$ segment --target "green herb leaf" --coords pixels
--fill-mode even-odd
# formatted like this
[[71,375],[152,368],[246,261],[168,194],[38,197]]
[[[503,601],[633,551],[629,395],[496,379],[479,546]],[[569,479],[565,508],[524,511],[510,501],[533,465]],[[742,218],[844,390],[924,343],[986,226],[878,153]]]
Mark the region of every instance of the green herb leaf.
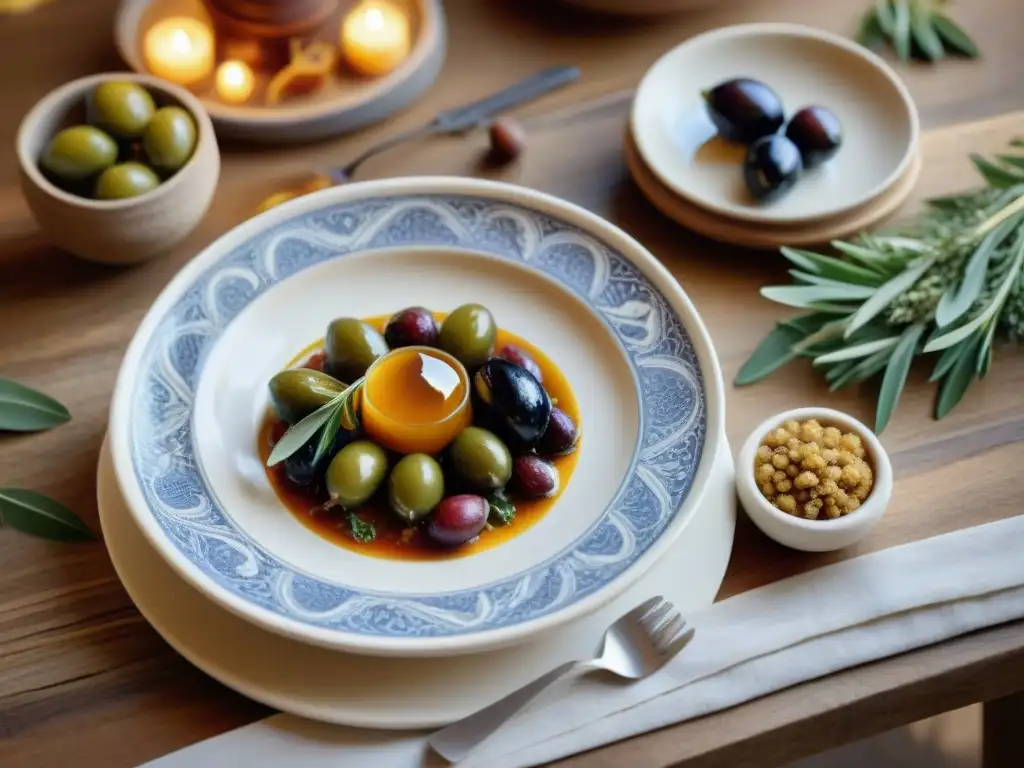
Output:
[[949,347],[944,350],[937,363],[929,379],[930,382],[935,382],[940,380],[957,362],[960,356],[965,353],[970,345],[970,339],[966,339],[958,344]]
[[906,381],[912,360],[917,351],[917,345],[925,329],[924,324],[915,324],[905,331],[889,359],[882,382],[876,412],[875,432],[879,434],[885,429],[898,402]]
[[866,286],[852,285],[835,282],[828,285],[794,286],[775,286],[762,288],[760,292],[763,297],[780,304],[797,308],[806,308],[818,302],[839,301],[853,301],[870,297],[874,293],[874,289]]
[[1024,156],[1002,154],[996,155],[998,160],[1007,165],[1014,166],[1012,167],[1024,170]]
[[942,41],[932,25],[931,11],[915,4],[911,10],[911,17],[912,37],[921,53],[930,61],[934,62],[943,58],[944,52]]
[[489,508],[488,523],[494,526],[504,526],[512,523],[516,514],[516,509],[514,504],[506,498],[501,491],[493,492],[488,498]]
[[815,366],[830,364],[846,360],[863,358],[894,347],[898,344],[900,337],[894,336],[885,339],[875,340],[852,346],[843,348],[837,351],[817,357],[813,362]]
[[834,248],[850,258],[860,263],[863,267],[884,277],[890,268],[887,258],[875,251],[861,245],[837,240],[830,243]]
[[970,158],[978,171],[990,185],[999,188],[1008,188],[1024,182],[1024,174],[1020,174],[992,163],[980,155],[972,154]]
[[941,419],[951,411],[960,401],[976,376],[976,354],[981,341],[981,335],[971,336],[970,342],[956,361],[942,382],[937,400],[935,412],[936,419]]
[[1009,142],[1011,146],[1016,147],[1024,148],[1024,137],[1021,137],[1013,139]]
[[863,46],[870,49],[874,49],[880,46],[885,40],[885,32],[879,21],[877,10],[874,7],[866,11],[863,15],[855,37],[856,41]]
[[856,312],[851,320],[847,330],[847,337],[851,336],[854,332],[868,323],[886,308],[897,296],[910,289],[931,266],[935,260],[934,256],[921,257],[904,271],[889,280],[876,291],[873,296],[864,302]]
[[[330,401],[288,429],[273,449],[267,460],[267,466],[275,466],[302,448],[328,423],[337,421],[339,424],[345,421],[347,413],[344,409],[348,401],[357,394],[364,382],[361,377]],[[320,449],[323,442],[323,434],[318,442],[316,456],[323,457]],[[338,431],[336,427],[324,450],[328,449]]]
[[875,271],[831,257],[804,250],[782,247],[780,252],[796,266],[802,270],[844,283],[851,283],[863,285],[880,285],[885,279]]
[[992,345],[997,323],[992,322],[987,332],[984,337],[979,349],[977,364],[977,373],[979,378],[983,379],[988,375],[991,365],[993,354]]
[[935,30],[947,49],[960,55],[970,58],[976,58],[979,54],[979,50],[974,42],[965,31],[946,15],[933,12],[932,17],[932,23]]
[[366,543],[374,541],[377,535],[375,526],[371,523],[366,522],[362,520],[354,513],[349,513],[347,520],[349,524],[351,534],[354,540],[360,543]]
[[6,378],[0,378],[0,431],[32,432],[46,430],[67,422],[71,418],[67,409],[56,400],[36,390]]
[[312,466],[318,466],[333,446],[338,433],[340,430],[344,405],[343,403],[338,403],[321,430],[312,461]]
[[80,542],[94,540],[95,536],[92,532],[73,512],[57,502],[37,492],[20,489],[9,488],[0,490],[0,520],[4,525],[30,535],[51,541],[66,542]]
[[949,325],[968,312],[977,300],[985,283],[991,257],[994,252],[1016,229],[1024,219],[1024,215],[1018,215],[1005,221],[986,236],[975,250],[964,272],[961,282],[942,295],[936,309],[935,320],[936,325],[941,328]]
[[892,6],[891,0],[875,0],[875,15],[880,27],[886,35],[892,35],[895,28],[895,17]]
[[894,20],[892,34],[894,48],[899,58],[905,61],[909,60],[911,51],[911,23],[910,0],[893,0]]
[[790,327],[779,324],[761,342],[741,368],[734,381],[735,386],[743,386],[751,384],[764,378],[798,356],[793,347],[804,335]]
[[887,348],[859,361],[855,361],[855,365],[841,375],[837,376],[830,387],[830,391],[835,391],[849,383],[863,381],[873,376],[885,368],[892,353],[892,348]]
[[795,331],[801,336],[807,336],[819,330],[823,325],[832,321],[830,315],[825,313],[816,313],[812,312],[795,316],[779,321],[778,325],[787,327]]

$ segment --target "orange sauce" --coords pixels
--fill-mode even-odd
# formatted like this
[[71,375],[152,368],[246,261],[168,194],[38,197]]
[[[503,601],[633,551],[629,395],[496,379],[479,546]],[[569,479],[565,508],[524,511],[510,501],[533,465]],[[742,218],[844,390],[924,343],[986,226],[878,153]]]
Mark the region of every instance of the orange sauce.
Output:
[[[269,480],[282,504],[303,524],[332,543],[361,554],[380,558],[412,561],[448,559],[472,555],[502,544],[532,527],[553,507],[566,487],[577,464],[580,451],[578,447],[571,455],[552,458],[560,476],[559,492],[552,498],[516,500],[516,516],[510,525],[486,529],[473,541],[452,549],[442,548],[432,542],[421,527],[410,529],[388,508],[385,494],[381,493],[356,513],[361,520],[375,524],[377,535],[375,541],[363,543],[355,541],[350,534],[347,512],[337,509],[324,510],[326,496],[322,491],[314,492],[294,487],[285,477],[283,464],[265,468]],[[497,349],[509,343],[520,347],[536,361],[541,370],[544,386],[553,401],[582,429],[578,404],[565,377],[552,360],[531,343],[503,329],[498,329],[496,345]],[[264,466],[274,445],[288,427],[269,410],[258,437],[258,450]],[[324,357],[320,340],[305,349],[289,364],[322,370]],[[369,324],[382,332],[390,315],[364,319]],[[439,322],[444,314],[434,313]]]

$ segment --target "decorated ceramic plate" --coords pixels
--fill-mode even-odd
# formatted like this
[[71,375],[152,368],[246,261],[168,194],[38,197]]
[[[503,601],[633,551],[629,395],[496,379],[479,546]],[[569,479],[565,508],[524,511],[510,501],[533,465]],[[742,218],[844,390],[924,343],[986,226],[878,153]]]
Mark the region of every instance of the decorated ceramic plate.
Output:
[[[705,329],[678,283],[647,251],[617,228],[574,205],[527,189],[466,179],[423,178],[375,181],[326,190],[274,208],[225,235],[190,262],[155,301],[125,355],[111,410],[110,439],[116,474],[129,508],[146,537],[177,572],[214,601],[252,623],[299,640],[357,653],[384,655],[451,655],[506,646],[597,610],[639,579],[686,529],[709,474],[723,425],[722,375]],[[302,365],[347,377],[329,337],[325,356],[320,338],[342,316],[382,329],[383,319],[410,306],[428,307],[441,322],[440,346],[457,356],[470,397],[477,439],[488,427],[509,445],[517,463],[549,453],[543,441],[524,445],[529,418],[502,423],[505,372],[529,390],[543,380],[541,399],[569,413],[583,436],[554,460],[562,480],[550,498],[528,500],[529,482],[509,492],[519,510],[515,517],[488,518],[487,528],[459,547],[441,530],[442,505],[410,489],[410,478],[435,478],[449,496],[465,479],[487,483],[474,462],[461,465],[455,443],[424,448],[386,443],[389,476],[372,500],[338,508],[351,494],[326,474],[327,495],[294,486],[309,481],[286,462],[269,468],[268,451],[288,435],[268,383],[280,373]],[[468,360],[444,328],[464,305],[484,305],[498,326],[497,342],[515,340],[539,362],[543,376],[525,375],[521,365]],[[361,395],[361,413],[420,403],[420,393],[394,399],[375,387],[372,367]],[[419,358],[424,378],[448,354],[425,345]],[[379,366],[403,352],[389,330]],[[363,418],[368,436],[378,439],[369,418]],[[377,539],[364,535],[374,523]]]

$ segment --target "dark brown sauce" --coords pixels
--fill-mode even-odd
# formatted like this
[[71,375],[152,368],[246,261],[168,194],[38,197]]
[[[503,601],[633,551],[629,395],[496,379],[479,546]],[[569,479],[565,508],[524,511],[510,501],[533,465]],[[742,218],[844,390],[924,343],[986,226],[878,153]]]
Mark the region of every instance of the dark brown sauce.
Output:
[[[509,525],[486,529],[473,541],[452,549],[438,547],[421,527],[409,529],[388,508],[385,500],[374,500],[357,512],[359,519],[374,524],[377,534],[374,541],[362,543],[352,538],[347,513],[339,509],[325,509],[326,495],[324,491],[313,492],[295,487],[285,477],[283,464],[266,468],[268,478],[282,504],[304,525],[331,542],[358,553],[379,558],[409,560],[434,560],[468,556],[502,544],[533,526],[553,507],[566,487],[577,464],[580,451],[578,446],[574,453],[552,460],[560,474],[560,492],[551,498],[517,501],[514,521]],[[578,404],[565,377],[551,359],[527,341],[500,328],[497,335],[497,347],[514,343],[532,356],[541,369],[545,389],[560,408],[568,414],[577,425],[581,424]],[[287,424],[268,411],[258,438],[259,454],[265,466],[273,446],[287,430]],[[322,370],[323,362],[322,342],[318,341],[301,352],[291,364]],[[389,317],[366,318],[367,323],[382,331]]]

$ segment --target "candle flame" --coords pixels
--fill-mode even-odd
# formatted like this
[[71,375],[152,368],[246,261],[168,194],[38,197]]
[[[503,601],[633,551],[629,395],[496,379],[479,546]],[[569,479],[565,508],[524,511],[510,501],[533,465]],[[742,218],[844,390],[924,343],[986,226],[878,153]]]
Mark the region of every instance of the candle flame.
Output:
[[171,33],[170,44],[171,48],[175,53],[184,54],[191,52],[192,46],[191,38],[185,30],[178,28]]
[[228,62],[224,64],[223,73],[224,81],[227,85],[238,86],[243,85],[246,79],[242,65],[238,62]]
[[384,28],[385,24],[385,17],[383,11],[378,7],[369,7],[365,13],[365,23],[367,28],[373,31],[378,31]]

